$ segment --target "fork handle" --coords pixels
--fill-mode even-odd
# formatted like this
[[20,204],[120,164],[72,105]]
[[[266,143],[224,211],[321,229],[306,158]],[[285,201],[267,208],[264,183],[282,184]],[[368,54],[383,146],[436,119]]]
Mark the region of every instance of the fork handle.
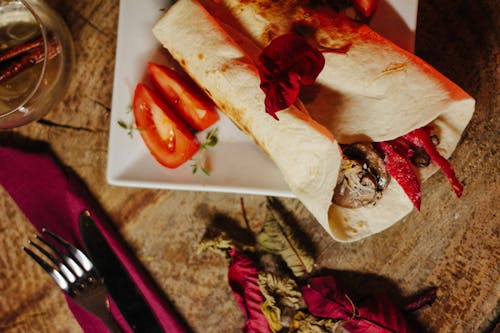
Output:
[[94,307],[92,312],[103,322],[108,329],[110,333],[123,333],[121,329],[114,318],[111,313],[110,308],[109,298],[105,297],[107,298],[101,303],[97,303],[101,306]]
[[107,311],[106,314],[100,317],[102,321],[108,329],[109,329],[110,333],[122,333],[122,331],[109,311]]

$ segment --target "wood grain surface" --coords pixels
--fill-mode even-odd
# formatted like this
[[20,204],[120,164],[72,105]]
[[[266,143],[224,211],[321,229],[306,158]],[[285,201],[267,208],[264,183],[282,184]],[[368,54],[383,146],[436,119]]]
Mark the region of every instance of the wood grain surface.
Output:
[[[281,200],[298,226],[314,244],[318,266],[334,275],[356,295],[361,296],[377,291],[386,291],[398,302],[427,287],[438,287],[438,295],[436,303],[411,315],[418,332],[490,332],[495,328],[500,311],[499,187],[499,143],[498,80],[499,5],[497,0],[420,0],[418,22],[416,53],[465,89],[477,100],[476,112],[451,160],[457,172],[466,185],[463,197],[456,200],[443,174],[438,173],[425,183],[421,212],[414,212],[385,232],[352,244],[335,243],[298,201],[291,199]],[[62,162],[75,170],[108,213],[123,236],[168,298],[189,324],[193,332],[240,332],[244,320],[228,286],[226,260],[213,253],[196,254],[196,248],[209,222],[223,215],[232,223],[243,225],[240,202],[243,197],[248,217],[254,227],[262,223],[266,198],[259,196],[125,188],[107,185],[105,174],[119,2],[115,0],[85,0],[77,1],[49,0],[49,4],[62,14],[70,29],[76,45],[76,66],[71,85],[65,99],[42,120],[14,130],[0,132],[0,145],[30,146],[35,141],[47,142]],[[35,231],[4,190],[0,188],[0,332],[81,332],[80,328],[68,309],[61,293],[46,274],[22,253],[20,248]]]

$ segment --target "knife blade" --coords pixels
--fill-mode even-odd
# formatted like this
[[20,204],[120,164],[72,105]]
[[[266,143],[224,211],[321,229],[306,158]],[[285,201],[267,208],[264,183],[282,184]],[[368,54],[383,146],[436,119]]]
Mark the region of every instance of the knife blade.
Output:
[[108,289],[110,295],[124,317],[134,332],[164,332],[153,312],[121,263],[111,248],[91,217],[89,211],[84,211],[79,218],[79,229],[87,252]]

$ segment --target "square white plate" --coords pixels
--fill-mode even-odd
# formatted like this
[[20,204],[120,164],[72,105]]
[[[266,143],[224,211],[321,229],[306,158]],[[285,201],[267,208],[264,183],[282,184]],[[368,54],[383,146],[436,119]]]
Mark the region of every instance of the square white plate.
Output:
[[[120,6],[115,69],[108,154],[107,179],[110,184],[119,186],[241,193],[289,197],[294,197],[274,163],[249,139],[241,132],[222,114],[219,122],[213,126],[219,128],[219,143],[208,151],[211,169],[210,177],[199,171],[193,175],[190,161],[176,169],[168,169],[160,165],[150,154],[137,131],[130,137],[126,130],[118,125],[119,120],[129,124],[133,123],[133,116],[130,110],[135,85],[144,80],[147,62],[152,61],[161,63],[166,61],[162,55],[161,47],[150,30],[162,14],[162,10],[169,6],[170,1],[160,0],[120,0]],[[381,0],[370,24],[374,29],[404,48],[413,51],[416,26],[418,0]],[[203,142],[207,131],[198,134],[198,138]]]

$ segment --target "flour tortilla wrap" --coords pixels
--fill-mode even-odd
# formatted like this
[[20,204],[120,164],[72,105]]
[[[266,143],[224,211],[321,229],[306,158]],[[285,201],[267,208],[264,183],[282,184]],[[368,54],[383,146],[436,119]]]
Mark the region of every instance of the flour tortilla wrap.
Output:
[[179,0],[172,6],[155,26],[153,30],[154,35],[197,83],[204,88],[223,112],[244,132],[250,137],[270,156],[282,173],[290,189],[331,235],[332,233],[328,219],[328,211],[339,171],[341,160],[341,151],[331,132],[314,121],[300,103],[280,112],[278,122],[265,112],[264,100],[266,95],[261,91],[258,71],[253,60],[210,14],[195,0]]
[[[312,117],[331,131],[341,145],[357,142],[374,142],[392,140],[423,126],[431,125],[440,140],[438,150],[446,159],[452,154],[473,114],[475,100],[459,87],[417,56],[400,48],[365,25],[352,23],[336,29],[320,26],[315,33],[319,45],[336,47],[348,45],[347,52],[324,52],[326,64],[314,87],[305,89],[315,98],[301,97]],[[306,1],[290,0],[275,1],[271,0],[222,0],[218,1],[204,0],[203,4],[219,19],[251,39],[262,48],[276,37],[289,32],[296,21],[305,20],[306,12],[301,5]],[[384,230],[411,212],[414,206],[397,182],[393,178],[376,205],[353,209],[332,205],[329,212],[329,221],[334,238],[340,241],[354,241]],[[417,169],[421,183],[439,169],[432,164],[428,167]]]

